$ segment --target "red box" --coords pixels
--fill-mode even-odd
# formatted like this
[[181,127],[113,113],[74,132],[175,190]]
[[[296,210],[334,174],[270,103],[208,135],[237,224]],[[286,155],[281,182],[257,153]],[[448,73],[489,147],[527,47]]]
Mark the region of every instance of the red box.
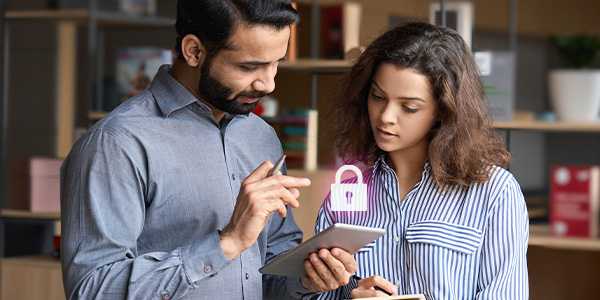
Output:
[[33,157],[29,158],[17,158],[11,160],[11,208],[15,209],[28,210],[34,212],[60,212],[60,167],[62,163],[62,159],[39,157]]
[[599,227],[600,185],[600,166],[554,166],[551,171],[550,212],[551,235],[556,236],[585,237],[598,237]]

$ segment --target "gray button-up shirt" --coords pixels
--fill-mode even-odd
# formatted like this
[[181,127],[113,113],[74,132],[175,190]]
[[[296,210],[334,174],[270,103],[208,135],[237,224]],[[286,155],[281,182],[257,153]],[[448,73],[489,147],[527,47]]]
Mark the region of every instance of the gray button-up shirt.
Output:
[[255,115],[226,115],[221,125],[216,122],[209,108],[197,100],[191,93],[168,74],[169,66],[162,66],[149,89],[125,102],[93,126],[75,145],[61,168],[62,262],[65,291],[68,299],[259,299],[264,298],[281,299],[299,298],[308,291],[302,288],[298,278],[264,276],[257,271],[264,263],[297,245],[302,240],[302,233],[295,223],[289,206],[287,218],[281,218],[275,211],[254,245],[233,260],[226,259],[221,248],[218,233],[230,220],[242,180],[265,160],[276,161],[282,154],[281,145],[272,127]]

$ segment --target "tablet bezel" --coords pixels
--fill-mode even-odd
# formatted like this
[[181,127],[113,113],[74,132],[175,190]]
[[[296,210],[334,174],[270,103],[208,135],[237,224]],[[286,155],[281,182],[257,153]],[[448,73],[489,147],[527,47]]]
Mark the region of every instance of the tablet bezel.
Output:
[[304,266],[304,261],[308,258],[310,253],[315,253],[322,248],[329,249],[336,247],[340,248],[352,254],[360,250],[361,248],[377,239],[385,234],[384,229],[339,223],[335,223],[316,235],[282,255],[274,259],[258,270],[264,274],[298,277],[303,277],[307,276]]

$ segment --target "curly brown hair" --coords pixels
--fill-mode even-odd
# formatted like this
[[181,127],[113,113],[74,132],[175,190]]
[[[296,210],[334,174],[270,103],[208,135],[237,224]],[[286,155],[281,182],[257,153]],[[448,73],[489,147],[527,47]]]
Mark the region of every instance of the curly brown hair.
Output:
[[422,22],[413,22],[389,29],[374,41],[357,60],[348,75],[337,85],[333,95],[333,109],[328,115],[332,125],[324,135],[331,139],[345,162],[350,163],[358,161],[371,165],[384,152],[376,144],[369,119],[367,104],[367,98],[373,75],[380,64],[384,62],[393,64],[400,69],[408,68],[413,69],[427,77],[433,90],[433,94],[437,102],[436,119],[440,120],[429,133],[428,157],[434,179],[438,186],[454,185],[469,186],[474,183],[487,181],[489,177],[489,170],[494,165],[506,168],[510,161],[510,154],[505,148],[498,132],[492,128],[482,82],[470,50],[456,31]]

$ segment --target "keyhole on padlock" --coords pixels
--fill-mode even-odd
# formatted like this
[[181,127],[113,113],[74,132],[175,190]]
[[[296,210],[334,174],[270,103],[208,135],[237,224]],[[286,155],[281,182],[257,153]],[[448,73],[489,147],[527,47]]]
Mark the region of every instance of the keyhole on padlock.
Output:
[[353,194],[352,192],[348,191],[347,193],[346,191],[347,204],[351,204],[351,202]]

